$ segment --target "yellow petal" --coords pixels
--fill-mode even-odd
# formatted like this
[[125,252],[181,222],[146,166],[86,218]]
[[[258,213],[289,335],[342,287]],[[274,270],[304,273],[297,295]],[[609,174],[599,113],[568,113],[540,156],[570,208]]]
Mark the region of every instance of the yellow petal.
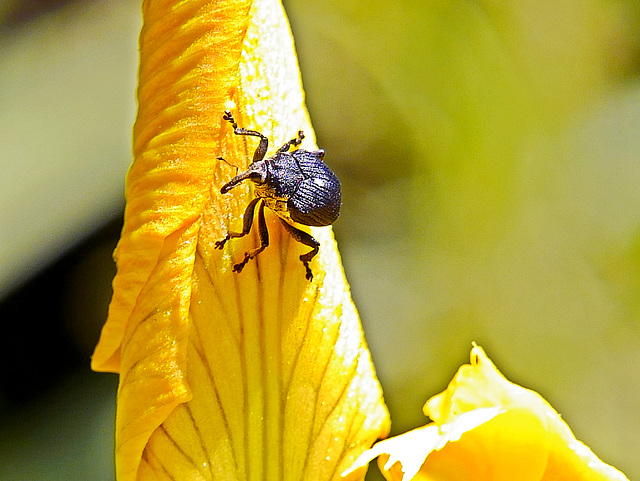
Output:
[[388,480],[406,480],[410,479],[436,481],[459,480],[525,481],[578,480],[628,480],[622,473],[598,459],[588,448],[578,441],[556,411],[538,394],[509,382],[499,372],[480,347],[474,346],[471,355],[471,364],[462,366],[446,390],[430,399],[425,406],[425,412],[435,423],[378,443],[370,450],[361,455],[353,467],[364,465],[376,456],[383,473]]
[[461,366],[445,391],[429,399],[422,410],[438,425],[450,422],[462,413],[482,407],[528,407],[536,410],[542,417],[548,409],[553,409],[537,393],[523,388],[507,380],[489,359],[481,347],[474,345],[471,354],[471,363]]
[[[229,230],[240,230],[242,212],[252,196],[247,186],[240,187],[223,196],[219,189],[236,171],[216,158],[221,155],[240,167],[247,165],[255,148],[255,139],[236,136],[221,115],[231,104],[240,126],[260,130],[270,137],[271,152],[303,129],[306,135],[302,148],[314,150],[313,133],[306,113],[292,39],[280,4],[271,0],[247,1],[145,1],[144,25],[140,40],[141,57],[138,116],[134,131],[134,162],[127,178],[125,224],[115,256],[118,268],[108,319],[91,363],[94,369],[120,372],[116,429],[116,463],[118,480],[151,479],[335,479],[365,449],[388,432],[388,417],[330,227],[308,229],[321,244],[320,253],[313,261],[314,282],[307,282],[299,256],[309,250],[292,239],[272,212],[266,211],[271,245],[237,275],[230,267],[258,242],[255,233],[228,243],[221,252],[213,247]],[[361,480],[364,469],[350,476]]]

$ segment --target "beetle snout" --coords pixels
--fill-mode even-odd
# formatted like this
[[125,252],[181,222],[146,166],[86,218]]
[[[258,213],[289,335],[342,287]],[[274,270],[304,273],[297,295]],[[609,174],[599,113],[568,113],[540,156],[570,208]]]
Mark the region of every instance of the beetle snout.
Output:
[[225,194],[244,180],[249,179],[259,184],[266,182],[266,166],[263,160],[252,164],[247,171],[242,172],[233,178],[221,188],[220,193]]

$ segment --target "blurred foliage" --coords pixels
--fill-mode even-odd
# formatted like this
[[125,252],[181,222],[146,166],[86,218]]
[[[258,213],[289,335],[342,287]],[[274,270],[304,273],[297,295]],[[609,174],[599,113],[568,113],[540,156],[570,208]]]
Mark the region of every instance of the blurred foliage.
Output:
[[640,388],[640,323],[640,137],[638,133],[640,110],[638,3],[621,1],[488,1],[304,2],[286,1],[297,41],[310,111],[328,162],[337,165],[345,186],[344,216],[335,227],[348,273],[373,352],[397,433],[423,422],[419,408],[427,395],[439,391],[461,361],[465,345],[476,339],[514,380],[537,389],[561,410],[578,435],[604,459],[625,470],[631,478],[640,476],[640,467],[628,448],[638,443]]
[[[478,341],[510,380],[537,390],[560,411],[575,433],[603,459],[624,471],[631,479],[640,478],[640,469],[634,447],[640,443],[640,322],[640,3],[631,0],[533,1],[374,0],[370,2],[287,0],[285,4],[294,30],[309,107],[319,142],[344,184],[344,212],[335,226],[344,262],[391,411],[394,433],[425,423],[420,410],[425,399],[443,388],[467,355],[471,340]],[[114,173],[105,167],[130,137],[102,123],[104,117],[125,126],[132,124],[129,110],[107,118],[108,106],[126,97],[132,106],[135,71],[128,61],[135,50],[137,0],[77,3],[3,34],[7,46],[0,53],[25,62],[2,79],[23,87],[0,99],[10,124],[12,167],[23,165],[47,182],[25,182],[35,193],[18,200],[29,213],[22,238],[26,250],[34,226],[72,226],[82,205],[95,213],[91,194],[103,178],[98,204],[117,205],[122,185],[110,192]],[[13,427],[10,433],[23,447],[0,446],[1,479],[26,479],[14,465],[39,467],[37,479],[56,479],[54,458],[30,454],[29,446],[41,446],[55,427],[38,431],[44,441],[36,441],[33,423],[25,423],[21,437]],[[131,43],[123,60],[121,42],[107,43],[104,55],[96,55],[97,32],[111,32]],[[79,302],[87,302],[88,282],[101,276],[74,272],[68,284],[77,286]],[[85,383],[77,383],[76,392],[66,383],[70,407],[92,402]],[[34,247],[59,254],[61,234],[35,236]],[[61,109],[59,89],[66,85],[78,93],[74,108]],[[50,124],[31,123],[35,100],[41,111],[64,119]],[[53,43],[70,24],[88,40]],[[55,150],[55,138],[67,145],[92,144],[94,156],[80,149]],[[53,178],[51,151],[70,162]],[[88,172],[94,172],[82,197],[75,189]],[[51,145],[51,149],[19,149],[28,141]],[[110,9],[107,16],[88,15],[97,4]],[[18,319],[35,327],[49,318]],[[85,64],[95,66],[88,77],[78,77]],[[129,83],[99,83],[115,77],[129,79]],[[74,319],[83,317],[78,307],[69,307]],[[2,209],[16,209],[15,195]],[[45,52],[47,64],[59,68],[41,70]],[[70,418],[51,415],[65,426]],[[27,409],[15,422],[33,415]],[[58,47],[39,51],[38,44]],[[21,132],[20,125],[39,126]],[[56,217],[47,214],[54,203]],[[86,105],[97,106],[89,116]]]

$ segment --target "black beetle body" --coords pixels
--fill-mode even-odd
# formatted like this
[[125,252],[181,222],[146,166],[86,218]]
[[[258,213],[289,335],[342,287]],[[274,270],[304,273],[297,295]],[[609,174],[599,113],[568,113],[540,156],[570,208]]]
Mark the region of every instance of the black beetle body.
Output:
[[[325,226],[330,225],[338,218],[341,204],[341,197],[340,184],[338,178],[322,161],[324,154],[323,150],[309,152],[300,148],[292,153],[286,152],[279,152],[273,157],[264,161],[267,168],[267,175],[265,183],[256,185],[255,191],[258,196],[264,198],[268,206],[285,218],[304,225],[315,226]],[[278,201],[286,201],[286,210],[271,205],[271,199]]]
[[284,144],[272,158],[264,159],[268,145],[268,138],[258,132],[239,128],[230,112],[226,111],[223,118],[232,124],[235,135],[246,135],[260,137],[260,143],[254,154],[253,161],[246,171],[239,174],[221,188],[221,193],[225,194],[244,180],[249,179],[255,183],[255,197],[250,203],[245,211],[243,231],[239,233],[229,232],[223,240],[216,242],[215,247],[221,249],[230,238],[243,237],[250,232],[256,207],[259,203],[258,217],[260,246],[246,253],[243,261],[233,266],[234,272],[240,272],[248,262],[268,246],[269,240],[264,214],[265,205],[276,213],[289,233],[298,241],[313,249],[299,257],[306,269],[306,279],[311,280],[313,275],[309,265],[310,260],[318,253],[320,243],[309,234],[291,225],[292,222],[310,226],[329,226],[338,218],[341,204],[341,187],[338,178],[323,162],[325,150],[309,151],[299,149],[289,153],[291,145],[299,146],[305,136],[300,130],[297,137]]

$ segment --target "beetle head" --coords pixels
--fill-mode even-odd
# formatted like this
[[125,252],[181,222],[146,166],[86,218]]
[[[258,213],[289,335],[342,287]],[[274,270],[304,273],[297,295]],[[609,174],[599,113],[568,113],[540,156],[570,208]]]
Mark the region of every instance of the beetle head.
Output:
[[265,183],[267,175],[267,168],[265,160],[254,162],[249,166],[247,170],[237,175],[221,188],[221,193],[225,194],[244,180],[249,179],[258,184],[262,184]]

